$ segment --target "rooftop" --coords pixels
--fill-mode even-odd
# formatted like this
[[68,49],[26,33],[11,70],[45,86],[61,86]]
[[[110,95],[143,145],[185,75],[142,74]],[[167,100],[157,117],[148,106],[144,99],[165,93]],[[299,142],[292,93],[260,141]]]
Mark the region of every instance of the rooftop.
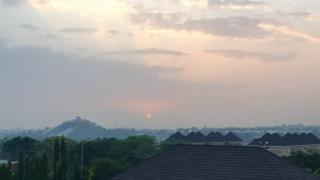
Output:
[[320,144],[320,139],[319,139],[314,135],[311,133],[291,134],[289,133],[283,136],[281,136],[278,134],[270,134],[268,133],[266,134],[260,138],[255,139],[248,144],[251,145],[255,145],[262,146],[260,145],[277,146],[282,146],[301,145]]
[[200,145],[176,145],[163,152],[158,154],[123,173],[113,178],[113,180],[122,180],[126,179],[135,180],[157,180],[161,179],[172,180],[195,180],[212,180],[216,179],[223,180],[232,180],[236,179],[251,180],[288,180],[319,180],[319,178],[293,165],[262,148],[246,146],[222,146]]

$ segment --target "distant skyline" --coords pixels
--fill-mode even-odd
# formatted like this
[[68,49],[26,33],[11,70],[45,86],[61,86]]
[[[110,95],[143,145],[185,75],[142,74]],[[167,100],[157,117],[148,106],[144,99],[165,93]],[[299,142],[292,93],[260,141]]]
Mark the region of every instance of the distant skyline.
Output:
[[210,127],[238,127],[269,126],[287,124],[319,125],[320,115],[320,60],[320,0],[152,0],[148,1],[132,0],[0,0],[0,117],[1,129],[10,128],[40,128],[57,125],[63,121],[79,116],[91,120],[108,128],[118,127],[147,128]]

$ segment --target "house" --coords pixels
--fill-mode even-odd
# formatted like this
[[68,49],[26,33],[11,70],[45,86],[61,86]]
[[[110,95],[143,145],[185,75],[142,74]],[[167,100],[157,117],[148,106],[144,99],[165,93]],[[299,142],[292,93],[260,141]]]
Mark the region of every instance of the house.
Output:
[[236,180],[320,180],[320,178],[300,168],[293,165],[263,148],[251,146],[226,146],[204,145],[190,145],[177,145],[170,148],[165,151],[158,154],[131,168],[115,177],[111,180]]
[[167,137],[167,141],[184,141],[185,140],[185,136],[179,132],[176,132],[176,133],[172,135],[168,138]]
[[202,143],[206,143],[206,137],[200,132],[193,132],[189,133],[186,137],[185,135],[185,140],[186,142],[195,143],[201,144]]
[[225,138],[221,133],[217,132],[213,132],[209,133],[206,137],[206,141],[207,139],[208,144],[217,145],[221,145],[225,144]]
[[300,151],[304,151],[313,150],[320,151],[320,139],[311,133],[292,134],[288,133],[283,136],[278,135],[280,134],[270,134],[268,133],[266,134],[260,138],[255,139],[249,143],[249,145],[254,146],[258,146],[263,147],[276,154],[279,156],[290,156],[292,153]]
[[236,145],[240,145],[242,141],[242,139],[236,135],[231,132],[229,132],[229,133],[225,135],[225,141],[227,144]]
[[167,141],[183,141],[188,143],[197,144],[202,144],[221,145],[241,145],[242,141],[242,139],[236,135],[234,133],[230,132],[224,136],[221,133],[217,132],[212,132],[210,133],[206,136],[204,135],[200,132],[191,132],[187,135],[185,136],[179,132],[177,132],[171,136],[168,139],[167,137]]

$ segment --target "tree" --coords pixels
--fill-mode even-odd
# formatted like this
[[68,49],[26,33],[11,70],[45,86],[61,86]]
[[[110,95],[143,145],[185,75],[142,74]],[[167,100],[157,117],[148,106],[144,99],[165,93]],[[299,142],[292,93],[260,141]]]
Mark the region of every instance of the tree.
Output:
[[0,165],[0,179],[3,180],[1,179],[6,180],[13,180],[14,178],[14,177],[10,169],[10,166],[2,165]]

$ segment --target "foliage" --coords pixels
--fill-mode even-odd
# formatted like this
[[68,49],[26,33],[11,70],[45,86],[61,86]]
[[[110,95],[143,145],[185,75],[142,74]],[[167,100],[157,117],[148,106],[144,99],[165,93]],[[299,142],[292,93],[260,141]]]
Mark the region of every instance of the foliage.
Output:
[[3,180],[1,179],[6,180],[14,180],[14,176],[10,169],[10,167],[4,165],[0,165],[0,179]]
[[[15,174],[18,180],[29,180],[31,176],[33,180],[94,180],[107,179],[124,171],[128,168],[157,153],[161,148],[154,138],[147,136],[137,136],[121,140],[110,138],[90,140],[77,142],[63,137],[59,137],[49,138],[42,141],[38,141],[28,138],[17,137],[5,142],[2,148],[3,151],[10,155],[10,159],[19,161],[17,171],[8,175],[13,179]],[[81,174],[81,158],[83,158],[83,169]]]
[[17,159],[20,153],[26,154],[30,152],[32,152],[33,149],[39,142],[35,140],[28,137],[23,137],[25,138],[20,137],[16,137],[3,143],[2,148],[2,153],[6,154],[7,155],[9,159]]
[[320,175],[319,173],[320,165],[320,156],[319,152],[315,151],[311,151],[305,152],[300,151],[295,153],[294,153],[290,156],[286,158],[288,160],[294,164],[298,166],[308,170],[316,174]]

